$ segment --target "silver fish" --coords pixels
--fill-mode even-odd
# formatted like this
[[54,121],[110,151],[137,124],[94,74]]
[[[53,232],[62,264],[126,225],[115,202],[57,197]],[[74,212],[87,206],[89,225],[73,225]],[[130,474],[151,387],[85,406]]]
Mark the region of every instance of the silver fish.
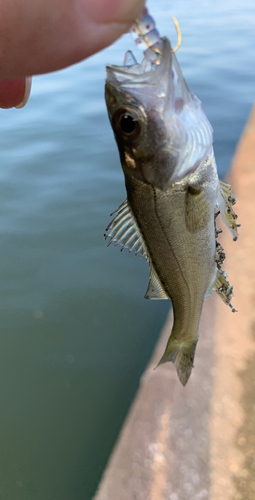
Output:
[[191,374],[198,336],[199,324],[203,303],[213,290],[235,311],[231,303],[234,288],[228,283],[226,274],[221,268],[225,257],[224,250],[216,239],[221,230],[216,228],[215,220],[220,210],[224,222],[236,242],[238,236],[236,218],[232,207],[236,199],[229,185],[219,180],[212,146],[213,140],[212,128],[202,108],[200,100],[191,92],[183,76],[176,57],[167,38],[161,39],[155,31],[155,23],[147,35],[142,32],[142,26],[151,27],[147,18],[147,22],[138,21],[134,29],[136,41],[143,43],[145,55],[142,62],[138,64],[130,50],[126,54],[123,66],[107,66],[107,77],[105,91],[108,113],[118,147],[126,184],[127,200],[116,210],[114,218],[108,226],[105,236],[110,238],[108,244],[115,242],[146,257],[151,269],[149,283],[145,299],[172,299],[174,323],[164,354],[159,363],[173,361],[182,385],[186,384]]

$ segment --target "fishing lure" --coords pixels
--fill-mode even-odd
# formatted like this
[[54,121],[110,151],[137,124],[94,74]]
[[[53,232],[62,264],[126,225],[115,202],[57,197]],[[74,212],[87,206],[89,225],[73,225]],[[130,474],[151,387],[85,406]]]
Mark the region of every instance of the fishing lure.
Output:
[[[148,8],[144,8],[140,16],[131,27],[130,33],[134,40],[137,46],[143,53],[145,58],[152,63],[160,64],[160,60],[159,56],[162,55],[162,40],[158,31],[156,27],[156,23],[152,17],[148,12]],[[172,52],[176,52],[181,44],[181,33],[177,19],[174,16],[173,19],[177,32],[178,36],[178,40],[177,44],[173,50],[172,48]]]

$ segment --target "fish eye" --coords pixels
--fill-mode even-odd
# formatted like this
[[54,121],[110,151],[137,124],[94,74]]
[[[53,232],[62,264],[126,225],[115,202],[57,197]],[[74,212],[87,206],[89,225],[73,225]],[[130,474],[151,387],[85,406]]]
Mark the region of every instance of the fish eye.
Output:
[[141,133],[142,127],[142,115],[137,111],[133,109],[127,109],[119,109],[114,115],[112,121],[115,133],[120,136],[127,141],[133,141],[139,137]]
[[136,129],[137,123],[131,115],[127,113],[126,113],[121,117],[120,122],[120,127],[123,133],[128,134],[130,134],[134,133],[135,129]]

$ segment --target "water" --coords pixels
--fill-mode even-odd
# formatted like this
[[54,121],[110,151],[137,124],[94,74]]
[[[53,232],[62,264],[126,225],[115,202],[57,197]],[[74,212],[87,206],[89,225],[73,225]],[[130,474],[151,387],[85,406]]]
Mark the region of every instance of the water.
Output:
[[[109,221],[109,215],[125,198],[124,184],[116,147],[106,114],[103,94],[106,63],[122,63],[124,51],[134,46],[128,34],[115,45],[81,64],[57,73],[35,78],[30,101],[24,110],[0,111],[1,152],[0,185],[0,293],[1,315],[0,346],[0,440],[0,498],[15,500],[89,500],[92,496],[139,382],[139,377],[145,366],[165,319],[169,304],[144,301],[143,296],[147,286],[149,271],[145,262],[114,247],[107,248],[102,236]],[[255,96],[255,46],[254,42],[255,10],[254,0],[190,1],[161,1],[148,3],[161,33],[176,39],[171,14],[177,15],[184,39],[178,56],[183,72],[191,88],[199,97],[214,128],[216,158],[221,176],[226,173]]]

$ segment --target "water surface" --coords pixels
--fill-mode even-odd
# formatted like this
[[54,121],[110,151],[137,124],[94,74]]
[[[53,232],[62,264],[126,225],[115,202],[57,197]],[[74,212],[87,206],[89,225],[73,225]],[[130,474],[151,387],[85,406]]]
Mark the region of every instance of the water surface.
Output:
[[[35,78],[29,103],[24,110],[0,111],[0,297],[1,319],[0,342],[0,394],[1,400],[0,423],[0,498],[15,500],[88,500],[92,497],[108,457],[168,311],[169,303],[142,299],[147,287],[149,271],[146,262],[114,247],[107,248],[102,237],[110,215],[125,200],[125,189],[116,146],[106,113],[104,94],[105,63],[121,64],[126,50],[134,45],[128,34],[110,48],[80,64],[60,72]],[[201,100],[214,129],[216,157],[221,177],[226,173],[255,96],[255,5],[253,0],[192,1],[149,1],[149,6],[161,33],[170,36],[174,44],[176,36],[171,18],[172,13],[178,18],[184,39],[177,58],[190,87]]]

